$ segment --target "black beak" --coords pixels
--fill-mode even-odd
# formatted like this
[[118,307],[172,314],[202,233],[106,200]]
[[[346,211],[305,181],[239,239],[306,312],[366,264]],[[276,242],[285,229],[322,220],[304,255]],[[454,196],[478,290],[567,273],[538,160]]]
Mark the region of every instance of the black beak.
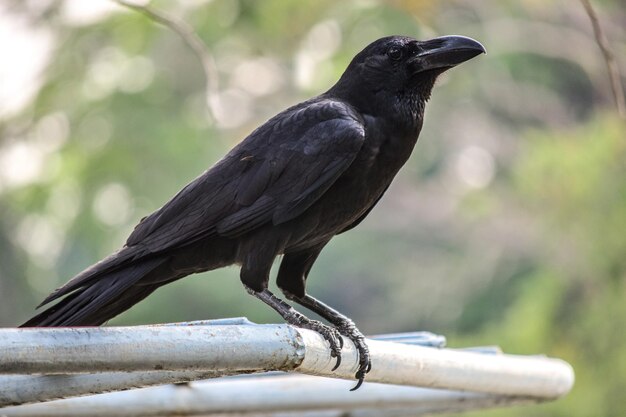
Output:
[[425,41],[419,43],[421,50],[411,61],[411,65],[413,68],[413,73],[417,73],[430,70],[440,69],[441,72],[453,67],[470,59],[482,53],[486,53],[485,48],[477,41],[467,37],[459,36],[445,36]]

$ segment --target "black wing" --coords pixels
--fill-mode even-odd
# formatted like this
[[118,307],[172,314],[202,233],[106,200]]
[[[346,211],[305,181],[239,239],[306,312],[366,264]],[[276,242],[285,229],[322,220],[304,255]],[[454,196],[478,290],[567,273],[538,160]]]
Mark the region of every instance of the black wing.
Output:
[[142,220],[126,242],[128,246],[141,245],[153,253],[182,245],[213,235],[236,237],[271,222],[276,225],[290,220],[300,215],[320,197],[352,163],[362,146],[365,135],[361,117],[349,106],[333,100],[320,100],[303,103],[277,115],[255,131],[214,166],[187,186],[159,210]]

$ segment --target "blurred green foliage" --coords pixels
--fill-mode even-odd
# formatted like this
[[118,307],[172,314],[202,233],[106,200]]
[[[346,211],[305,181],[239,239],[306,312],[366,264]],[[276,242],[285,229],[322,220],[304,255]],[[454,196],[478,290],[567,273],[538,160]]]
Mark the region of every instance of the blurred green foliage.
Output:
[[[308,284],[311,292],[355,319],[366,334],[424,329],[446,334],[452,346],[500,344],[506,352],[525,354],[545,353],[572,362],[578,376],[574,392],[553,404],[487,412],[480,415],[621,416],[626,410],[619,391],[626,385],[626,287],[626,128],[612,111],[606,71],[583,9],[577,2],[505,1],[281,1],[216,0],[208,2],[152,2],[156,6],[190,23],[207,44],[218,66],[223,114],[208,115],[205,99],[205,82],[199,61],[175,33],[119,6],[93,16],[84,12],[86,2],[5,2],[0,14],[21,23],[25,32],[37,30],[49,38],[49,48],[31,52],[48,56],[40,76],[31,79],[38,89],[25,105],[0,115],[0,325],[12,326],[28,318],[42,297],[82,269],[119,247],[138,220],[158,207],[272,114],[331,86],[357,51],[379,36],[406,33],[420,38],[457,33],[477,38],[485,44],[489,53],[446,74],[435,89],[416,151],[383,200],[360,227],[333,240],[317,262]],[[235,267],[183,279],[162,289],[111,323],[136,324],[245,315],[256,322],[279,321],[279,317],[243,292]],[[616,0],[597,4],[622,69],[626,66],[626,12]]]
[[[537,250],[541,255],[535,261],[532,269],[516,289],[517,296],[498,319],[482,326],[478,334],[466,335],[460,339],[466,344],[486,337],[501,345],[505,351],[523,353],[542,351],[569,361],[575,368],[577,380],[574,390],[565,400],[544,407],[542,412],[534,415],[597,415],[618,416],[624,413],[624,403],[618,389],[626,384],[626,335],[622,318],[626,316],[626,233],[626,159],[626,146],[623,121],[613,116],[605,115],[594,118],[582,126],[552,131],[532,131],[525,145],[526,153],[516,165],[511,183],[521,203],[534,212],[540,212],[541,232]],[[516,415],[508,411],[493,415]],[[525,415],[526,411],[520,408],[518,415]]]

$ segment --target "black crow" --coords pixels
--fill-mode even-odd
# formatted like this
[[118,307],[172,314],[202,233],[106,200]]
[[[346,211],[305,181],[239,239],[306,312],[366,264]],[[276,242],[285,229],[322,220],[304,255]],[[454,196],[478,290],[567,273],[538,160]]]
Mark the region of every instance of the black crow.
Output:
[[[481,44],[467,37],[449,36],[423,41],[404,36],[389,36],[375,41],[356,55],[337,83],[325,93],[283,111],[255,130],[222,159],[184,188],[161,208],[141,220],[120,250],[85,270],[48,296],[41,305],[65,297],[27,322],[22,327],[100,325],[134,305],[159,287],[191,274],[236,264],[241,266],[240,278],[247,291],[273,308],[290,324],[319,332],[329,343],[338,367],[344,335],[354,343],[359,353],[358,387],[371,367],[368,350],[362,334],[350,319],[305,292],[306,279],[316,259],[324,247],[334,236],[352,229],[364,219],[383,195],[398,171],[410,156],[422,127],[425,106],[437,77],[445,71],[486,51]],[[329,322],[330,326],[306,317],[268,290],[270,269],[276,257],[283,255],[276,283],[288,299],[317,313]]]

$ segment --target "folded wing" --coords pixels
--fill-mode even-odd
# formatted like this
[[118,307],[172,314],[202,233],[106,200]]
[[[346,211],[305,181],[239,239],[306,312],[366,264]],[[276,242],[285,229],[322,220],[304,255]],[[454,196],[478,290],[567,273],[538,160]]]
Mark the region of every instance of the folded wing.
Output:
[[236,237],[270,223],[276,225],[296,218],[322,196],[352,163],[362,146],[365,134],[361,119],[351,107],[336,101],[322,100],[306,103],[285,111],[264,124],[230,152],[226,157],[187,186],[159,210],[142,220],[128,239],[127,246],[141,245],[152,253],[182,246],[212,235]]

